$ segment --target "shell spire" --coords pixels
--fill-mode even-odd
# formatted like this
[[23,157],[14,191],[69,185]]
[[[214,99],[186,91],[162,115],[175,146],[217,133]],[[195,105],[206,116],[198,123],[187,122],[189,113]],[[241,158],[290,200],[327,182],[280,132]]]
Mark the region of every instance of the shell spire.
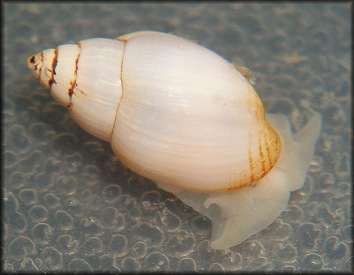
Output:
[[[48,49],[38,54],[28,58],[28,67],[32,70],[34,74],[46,88],[50,90],[52,97],[60,104],[69,109],[74,120],[86,131],[97,137],[106,141],[111,141],[111,136],[118,107],[122,95],[121,74],[121,66],[124,48],[125,43],[116,40],[96,38],[81,41],[77,44],[67,44],[59,46],[57,49]],[[99,74],[100,78],[97,82],[96,76]],[[96,66],[91,66],[93,61]]]

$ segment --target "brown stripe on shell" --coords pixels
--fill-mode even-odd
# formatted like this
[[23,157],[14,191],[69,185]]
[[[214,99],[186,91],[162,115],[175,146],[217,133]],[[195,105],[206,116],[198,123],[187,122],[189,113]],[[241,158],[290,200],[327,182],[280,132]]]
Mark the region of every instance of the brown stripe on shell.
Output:
[[35,56],[33,55],[29,58],[29,62],[32,64],[36,63],[35,62]]
[[[255,167],[253,156],[251,149],[249,149],[249,159],[250,171],[250,175],[249,184],[253,183],[255,181],[255,177],[254,173]],[[251,146],[248,147],[251,148]]]
[[261,170],[259,175],[257,179],[264,177],[274,166],[280,156],[279,139],[278,133],[273,129],[266,119],[264,110],[263,108],[263,112],[257,112],[256,116],[258,121],[263,124],[259,129],[259,152],[261,164]]
[[[270,163],[271,150],[270,152],[269,147],[268,141],[270,137],[269,134],[270,134],[267,121],[266,120],[264,108],[262,106],[262,110],[261,111],[258,107],[256,115],[257,119],[261,124],[261,127],[259,127],[258,135],[259,137],[259,148],[258,146],[261,165],[260,170],[261,168],[261,170],[258,177],[259,178],[263,177],[270,169],[270,165],[267,167],[266,163]],[[261,104],[260,101],[259,104]]]
[[[263,146],[268,137],[267,138],[268,132],[266,129],[267,125],[262,123],[262,126],[258,128],[258,148],[261,166],[260,168],[261,170],[259,174],[261,178],[266,172],[266,160],[265,158],[270,156],[264,153],[264,148]],[[258,110],[257,108],[256,118],[258,123],[259,122],[263,122],[265,119],[265,118],[263,113],[263,117]]]
[[38,65],[40,62],[41,66],[39,67],[38,78],[38,79],[42,79],[39,77],[41,76],[41,72],[43,65],[43,52],[42,52],[38,55],[40,60],[38,61],[35,67],[35,71],[36,70],[38,69]]
[[268,171],[273,168],[280,156],[280,138],[278,133],[267,121],[267,130],[268,134],[266,139],[265,140],[268,159],[269,165]]
[[[29,68],[32,70],[37,79],[40,79],[40,72],[42,65],[43,54],[42,53],[38,53],[40,54],[30,56],[28,59],[28,63],[30,64]],[[40,67],[39,65],[40,63]],[[38,71],[39,69],[39,73]]]
[[[243,184],[241,180],[235,188],[231,187],[230,190],[238,189],[245,186],[250,186],[254,184],[263,177],[273,168],[280,156],[280,145],[279,140],[280,138],[276,130],[267,122],[264,108],[260,99],[253,89],[253,88],[250,84],[250,92],[248,102],[249,109],[251,114],[253,113],[258,125],[249,125],[249,168],[250,172],[248,184]],[[254,147],[253,145],[257,142],[258,146]],[[252,151],[252,147],[256,149]]]
[[[251,150],[252,146],[251,142],[253,141],[254,142],[254,140],[252,134],[254,133],[252,130],[253,127],[256,127],[256,133],[258,138],[255,141],[256,142],[258,142],[258,149],[262,167],[261,169],[264,171],[263,155],[262,144],[262,140],[263,132],[262,134],[263,127],[259,127],[259,125],[254,125],[252,128],[250,125],[250,136],[249,140],[250,140],[249,148],[250,148],[249,156],[250,162],[252,159],[252,163],[250,163],[250,181],[249,185],[251,185],[256,181],[259,179],[261,173],[259,173],[258,169],[259,165],[257,162],[258,158],[254,156],[252,151]],[[250,112],[252,113],[254,112],[257,124],[263,122],[264,120],[264,109],[262,104],[260,100],[256,94],[252,93],[250,96],[249,100]]]
[[[233,184],[230,185],[227,189],[223,190],[221,190],[222,192],[225,191],[233,191],[241,189],[245,187],[249,187],[253,185],[254,185],[255,182],[250,183],[248,180],[243,180],[245,181],[238,182],[238,184],[237,185]],[[217,190],[216,190],[212,192],[217,192]]]
[[272,134],[272,136],[271,134],[272,140],[273,150],[271,151],[269,145],[270,155],[272,157],[270,160],[271,169],[273,167],[274,167],[280,157],[281,151],[281,140],[278,132],[272,126],[268,124],[269,129]]
[[[279,152],[274,152],[275,149],[278,150],[280,149],[279,143],[279,139],[278,135],[273,128],[269,128],[272,138],[270,141],[270,145],[268,142],[267,145],[267,149],[269,153],[268,153],[270,157],[269,159],[269,163],[270,167],[273,167],[277,161],[278,159]],[[271,146],[273,146],[273,150],[274,149],[272,152],[271,150]],[[269,125],[268,127],[270,127]]]
[[71,81],[70,79],[70,83],[71,87],[68,90],[68,94],[71,98],[74,93],[74,90],[77,85],[76,82],[77,82],[77,78],[78,64],[81,52],[81,47],[79,42],[78,44],[77,44],[80,50],[75,61],[75,66],[74,77]]
[[52,61],[52,67],[51,69],[47,69],[51,72],[51,76],[49,80],[48,81],[49,87],[51,88],[54,82],[56,85],[56,82],[54,78],[54,74],[55,76],[56,74],[55,70],[58,62],[58,51],[56,48],[54,51],[54,57]]
[[[261,161],[261,167],[262,165],[261,172],[261,176],[265,175],[265,174],[267,170],[266,166],[266,162],[265,155],[266,155],[268,154],[264,154],[263,142],[260,142],[259,145],[259,150]],[[269,157],[268,158],[269,160]]]
[[269,167],[272,167],[274,163],[273,164],[273,159],[271,158],[271,154],[269,140],[269,134],[267,134],[267,138],[265,138],[265,144],[266,154],[268,157]]

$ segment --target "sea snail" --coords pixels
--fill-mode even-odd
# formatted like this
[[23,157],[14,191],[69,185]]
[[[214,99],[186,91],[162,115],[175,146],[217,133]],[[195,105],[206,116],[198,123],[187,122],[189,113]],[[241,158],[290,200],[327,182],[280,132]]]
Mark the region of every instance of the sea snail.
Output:
[[101,139],[111,142],[114,153],[123,164],[133,171],[157,183],[159,187],[174,194],[197,211],[210,218],[213,224],[211,246],[216,249],[226,249],[242,242],[252,235],[269,226],[287,206],[290,191],[297,190],[303,185],[307,171],[321,127],[321,116],[315,112],[305,127],[292,136],[287,118],[281,115],[266,115],[262,102],[250,83],[234,66],[215,53],[197,44],[169,34],[154,32],[135,32],[115,39],[105,39],[99,38],[84,40],[76,44],[66,44],[54,49],[49,49],[28,58],[28,66],[44,86],[48,88],[56,101],[67,108],[73,118],[84,130]]

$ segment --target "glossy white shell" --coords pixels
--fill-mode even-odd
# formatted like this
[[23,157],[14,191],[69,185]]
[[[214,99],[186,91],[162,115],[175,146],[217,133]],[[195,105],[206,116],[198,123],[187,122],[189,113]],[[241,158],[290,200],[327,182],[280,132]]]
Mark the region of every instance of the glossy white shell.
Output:
[[60,103],[68,107],[74,119],[83,129],[100,138],[111,142],[114,152],[125,165],[139,174],[159,183],[196,191],[216,191],[231,190],[253,184],[267,173],[275,164],[280,154],[281,146],[279,137],[275,130],[267,123],[262,103],[250,84],[232,65],[214,53],[192,42],[170,35],[152,32],[139,32],[122,37],[118,40],[102,39],[93,39],[81,41],[78,45],[64,45],[55,50],[47,50],[43,52],[43,62],[40,79],[42,83],[51,88],[52,95]]
[[[171,192],[198,211],[211,218],[214,224],[212,247],[220,249],[235,245],[269,225],[286,207],[290,190],[301,188],[320,129],[320,118],[317,114],[299,137],[291,138],[288,124],[282,117],[273,123],[279,127],[277,132],[267,120],[263,106],[258,96],[246,78],[229,63],[213,52],[194,43],[172,35],[154,32],[136,32],[114,40],[108,39],[91,39],[47,50],[28,59],[28,64],[43,85],[50,89],[55,100],[69,109],[74,120],[86,131],[104,140],[111,142],[113,150],[122,163],[137,173],[154,181],[162,188]],[[217,204],[220,210],[216,215],[209,205]],[[304,159],[301,148],[306,148]]]

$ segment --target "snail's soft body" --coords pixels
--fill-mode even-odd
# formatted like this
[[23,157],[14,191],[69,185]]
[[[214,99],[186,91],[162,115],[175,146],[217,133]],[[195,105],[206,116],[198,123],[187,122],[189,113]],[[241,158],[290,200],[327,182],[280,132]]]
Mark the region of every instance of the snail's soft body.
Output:
[[[292,137],[287,120],[279,115],[267,119],[262,102],[246,78],[229,63],[213,52],[194,43],[175,36],[156,32],[137,32],[114,39],[97,38],[60,46],[56,49],[50,49],[28,59],[28,64],[43,85],[47,87],[57,102],[67,107],[75,121],[86,131],[111,143],[114,152],[122,163],[135,172],[154,181],[163,189],[173,193],[183,201],[211,219],[214,225],[211,245],[218,249],[234,246],[269,225],[286,208],[290,191],[301,188],[320,130],[320,117],[316,114],[301,131]],[[219,205],[219,210],[215,211],[211,204]]]

